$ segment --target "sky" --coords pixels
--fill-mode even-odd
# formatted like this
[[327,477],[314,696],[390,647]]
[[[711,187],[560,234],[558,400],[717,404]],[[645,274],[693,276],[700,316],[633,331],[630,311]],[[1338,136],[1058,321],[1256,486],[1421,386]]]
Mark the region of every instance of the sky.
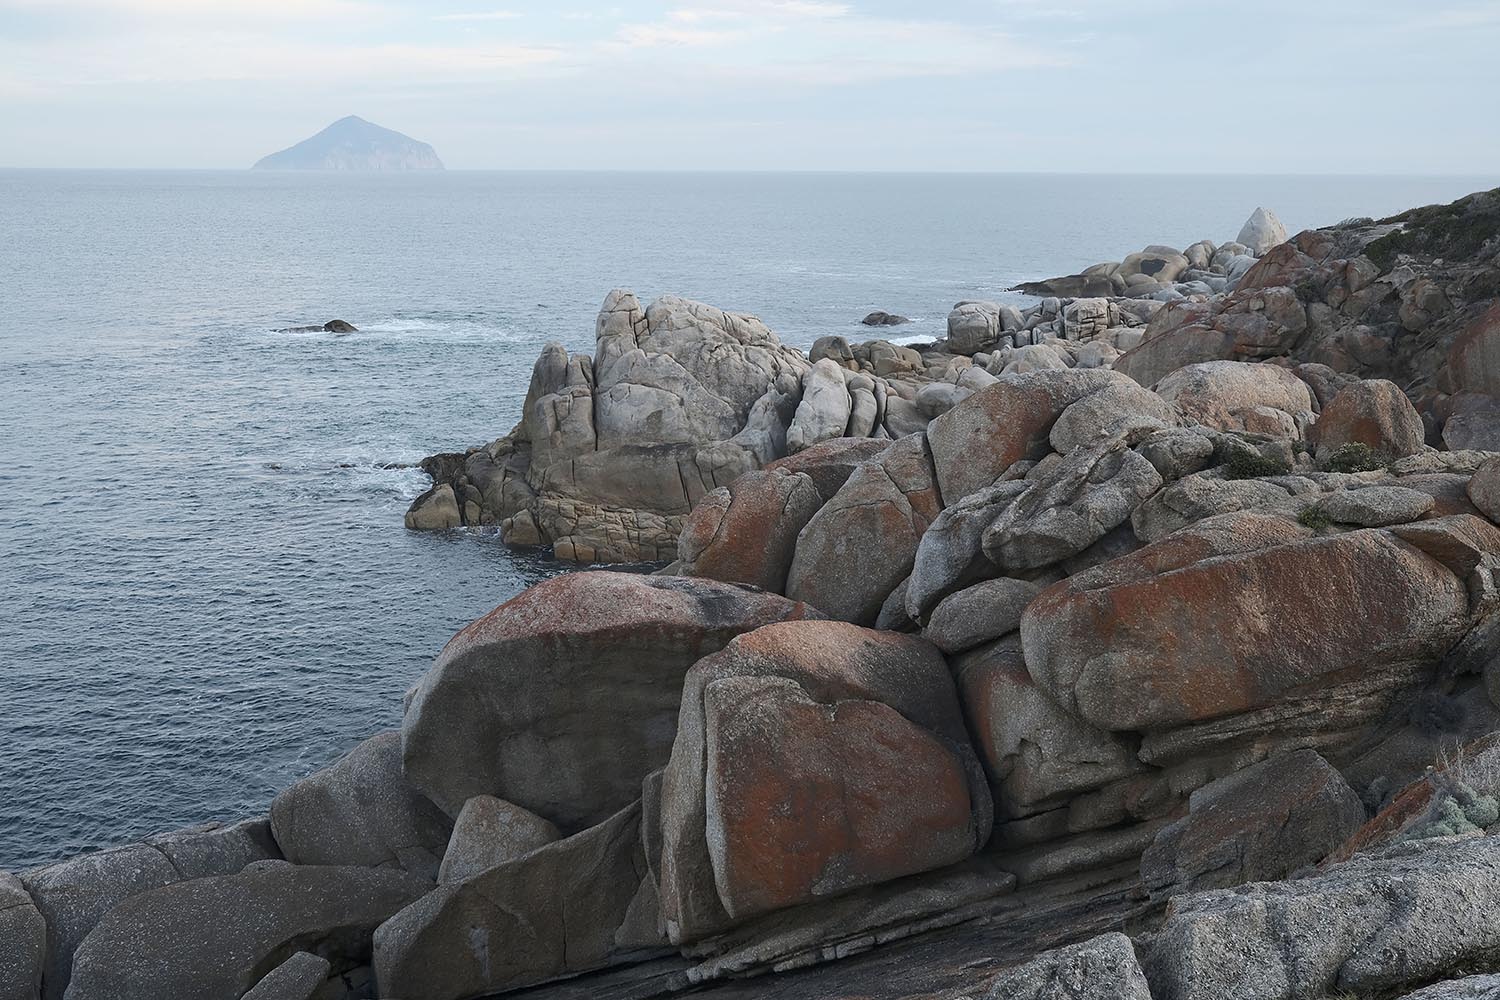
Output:
[[352,113],[432,144],[450,169],[813,170],[1486,174],[1500,163],[1500,0],[1202,0],[1193,4],[1150,0],[626,0],[599,5],[560,0],[0,0],[0,166],[241,168]]

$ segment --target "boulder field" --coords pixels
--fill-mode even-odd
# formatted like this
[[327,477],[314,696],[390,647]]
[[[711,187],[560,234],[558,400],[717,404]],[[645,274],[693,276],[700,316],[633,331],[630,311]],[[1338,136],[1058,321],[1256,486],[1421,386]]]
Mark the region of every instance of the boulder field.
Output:
[[[1463,321],[1433,320],[1393,340],[1390,359],[1427,357],[1410,342],[1436,337],[1474,365],[1435,369],[1429,386],[1286,355],[1194,357],[1143,382],[1127,365],[1035,364],[976,334],[989,356],[826,344],[813,360],[782,346],[755,320],[672,299],[643,310],[627,292],[609,296],[594,357],[544,352],[521,426],[495,447],[440,459],[439,486],[466,524],[495,522],[571,556],[655,557],[657,572],[566,572],[521,593],[455,634],[405,700],[403,723],[281,792],[261,819],[190,829],[0,878],[0,1000],[631,998],[677,995],[890,1000],[1292,1000],[1493,997],[1500,974],[1500,451],[1446,445],[1441,398],[1485,393],[1486,315],[1458,290],[1490,288],[1419,220],[1339,226],[1327,242],[1380,234],[1333,270],[1387,280],[1375,258],[1418,272],[1446,252],[1444,299]],[[1330,267],[1257,212],[1234,249],[1236,279]],[[996,315],[993,332],[1050,352],[1079,317],[1076,300]],[[1108,272],[1134,289],[1212,267],[1221,247],[1194,245],[1180,263],[1156,247]],[[954,310],[959,331],[987,312],[972,302]]]

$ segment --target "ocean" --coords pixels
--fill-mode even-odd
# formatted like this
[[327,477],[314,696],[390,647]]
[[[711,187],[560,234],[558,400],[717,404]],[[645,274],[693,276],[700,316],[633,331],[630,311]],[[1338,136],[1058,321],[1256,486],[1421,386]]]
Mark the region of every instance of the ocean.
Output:
[[[464,173],[401,176],[187,172],[0,171],[0,868],[13,870],[199,822],[262,814],[277,790],[400,720],[401,698],[456,628],[563,567],[479,533],[414,534],[401,527],[403,509],[427,484],[412,464],[428,453],[491,441],[514,425],[536,353],[549,339],[590,350],[596,309],[610,287],[631,287],[644,299],[671,292],[759,315],[790,344],[806,348],[820,335],[937,337],[954,301],[1001,297],[1019,280],[1065,273],[1151,245],[1230,240],[1257,204],[1274,209],[1291,230],[1451,199],[1500,182],[1492,178],[744,174]],[[857,320],[877,308],[913,317],[911,326],[869,332]],[[276,332],[336,317],[357,325],[356,334]]]

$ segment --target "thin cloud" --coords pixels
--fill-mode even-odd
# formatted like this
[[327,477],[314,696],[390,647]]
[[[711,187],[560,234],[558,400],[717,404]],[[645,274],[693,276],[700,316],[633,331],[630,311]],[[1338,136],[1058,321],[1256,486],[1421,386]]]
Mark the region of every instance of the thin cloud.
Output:
[[469,22],[502,21],[518,19],[524,16],[521,12],[512,10],[494,10],[479,12],[464,12],[435,15],[432,20],[447,22]]

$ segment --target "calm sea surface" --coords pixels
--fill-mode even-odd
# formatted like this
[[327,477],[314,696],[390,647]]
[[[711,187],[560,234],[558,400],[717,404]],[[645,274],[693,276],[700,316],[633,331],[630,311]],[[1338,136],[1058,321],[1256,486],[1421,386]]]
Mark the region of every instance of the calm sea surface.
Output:
[[[916,318],[899,336],[938,335],[953,301],[999,295],[1018,280],[1066,272],[1152,244],[1231,239],[1256,204],[1274,208],[1292,230],[1454,198],[1500,179],[805,175],[451,174],[401,177],[177,172],[0,171],[0,869],[14,869],[183,825],[262,812],[276,790],[400,719],[401,696],[456,628],[560,567],[509,551],[489,535],[406,533],[400,514],[426,483],[418,471],[386,467],[497,437],[514,424],[535,354],[548,339],[589,350],[596,307],[611,286],[633,287],[644,300],[669,291],[760,315],[789,343],[805,347],[822,334],[866,335],[856,320],[876,307]],[[276,329],[339,317],[361,328],[353,335],[275,333]]]

